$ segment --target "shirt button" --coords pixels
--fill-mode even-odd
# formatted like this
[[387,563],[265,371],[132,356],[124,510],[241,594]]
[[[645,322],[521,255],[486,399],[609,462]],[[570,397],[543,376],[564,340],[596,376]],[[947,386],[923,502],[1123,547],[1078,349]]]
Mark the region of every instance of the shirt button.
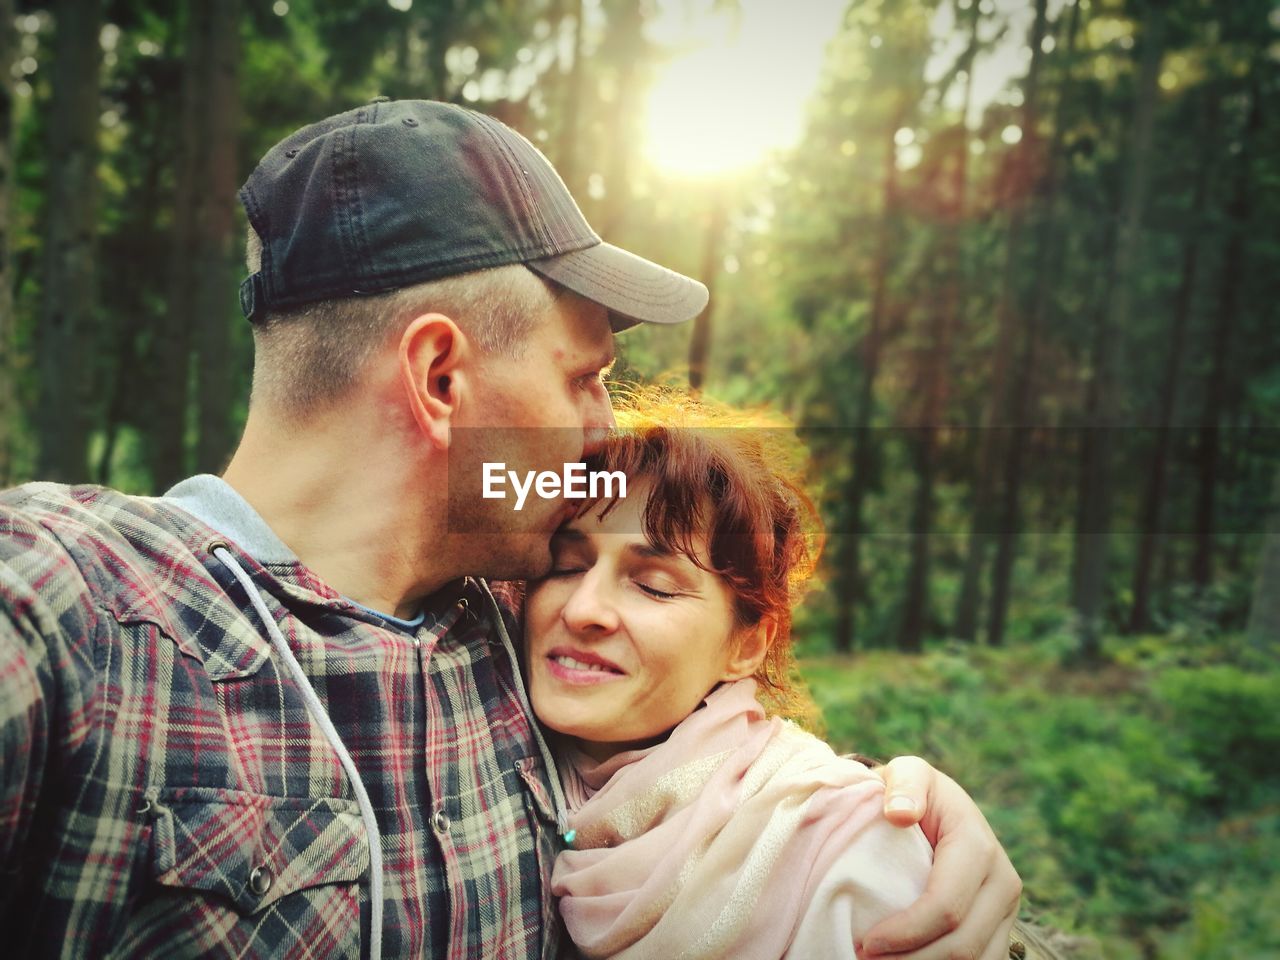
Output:
[[445,814],[443,810],[438,810],[433,817],[433,828],[439,834],[443,834],[447,832],[450,826],[450,822],[449,817]]
[[273,880],[273,875],[269,868],[260,866],[254,868],[251,872],[249,878],[249,889],[257,896],[262,896],[266,894],[270,888]]

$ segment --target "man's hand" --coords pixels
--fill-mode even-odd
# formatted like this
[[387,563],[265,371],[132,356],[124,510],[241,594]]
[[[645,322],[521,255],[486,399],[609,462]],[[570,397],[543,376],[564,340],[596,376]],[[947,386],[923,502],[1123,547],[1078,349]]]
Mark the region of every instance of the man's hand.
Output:
[[1010,934],[1020,899],[1023,884],[977,805],[957,783],[917,757],[898,757],[878,771],[886,782],[884,813],[894,825],[906,827],[918,823],[936,852],[924,894],[906,910],[877,924],[864,938],[861,957],[890,955],[911,960],[970,958],[974,960],[1007,960]]

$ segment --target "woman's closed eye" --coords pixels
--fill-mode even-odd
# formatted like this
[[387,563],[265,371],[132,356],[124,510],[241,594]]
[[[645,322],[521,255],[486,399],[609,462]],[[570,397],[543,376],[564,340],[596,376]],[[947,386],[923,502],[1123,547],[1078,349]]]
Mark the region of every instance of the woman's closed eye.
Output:
[[594,565],[595,559],[580,544],[567,539],[567,535],[558,533],[552,538],[551,561],[551,570],[546,574],[546,578],[564,578],[583,574]]
[[655,570],[639,570],[631,574],[632,580],[639,589],[646,594],[657,599],[664,600],[674,599],[688,593],[673,578],[661,571]]
[[636,581],[636,585],[645,593],[656,598],[666,600],[673,599],[681,595],[676,592],[665,591],[640,581]]

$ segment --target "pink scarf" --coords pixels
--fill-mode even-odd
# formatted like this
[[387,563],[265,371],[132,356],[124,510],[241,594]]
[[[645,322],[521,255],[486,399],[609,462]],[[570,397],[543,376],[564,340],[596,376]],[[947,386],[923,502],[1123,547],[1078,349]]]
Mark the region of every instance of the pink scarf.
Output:
[[598,765],[579,754],[562,767],[576,837],[572,848],[558,856],[551,883],[571,937],[585,956],[639,958],[714,957],[775,960],[786,953],[817,884],[862,830],[881,816],[882,783],[859,764],[835,756],[828,745],[780,719],[768,719],[755,697],[755,681],[747,679],[719,687],[658,746],[617,755]]

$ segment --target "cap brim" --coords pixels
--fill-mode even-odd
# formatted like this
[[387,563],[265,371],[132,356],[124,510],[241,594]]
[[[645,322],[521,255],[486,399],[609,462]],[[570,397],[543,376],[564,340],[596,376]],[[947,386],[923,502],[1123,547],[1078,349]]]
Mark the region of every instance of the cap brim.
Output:
[[592,247],[553,257],[527,261],[526,266],[543,276],[608,309],[615,333],[640,323],[675,324],[693,319],[705,308],[709,296],[707,288],[701,283],[607,243],[601,243]]

